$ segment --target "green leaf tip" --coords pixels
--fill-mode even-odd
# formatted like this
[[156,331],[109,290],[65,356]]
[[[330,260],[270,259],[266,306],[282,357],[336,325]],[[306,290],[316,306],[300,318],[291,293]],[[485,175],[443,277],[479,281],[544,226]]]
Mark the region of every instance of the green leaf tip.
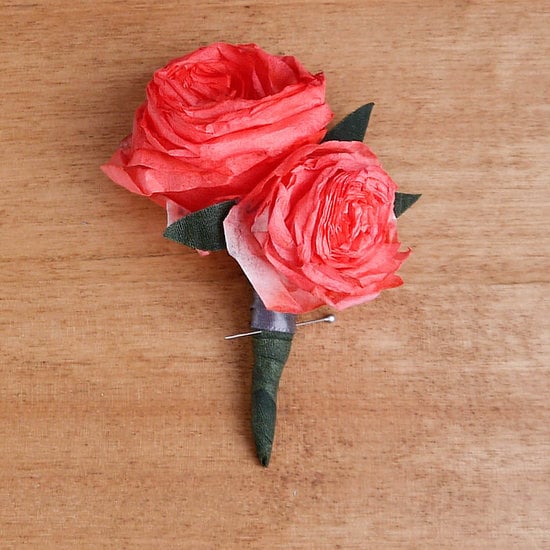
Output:
[[195,249],[213,251],[222,250],[226,249],[226,244],[223,226],[223,222],[230,210],[237,202],[232,200],[219,203],[187,215],[167,227],[163,235],[167,238]]
[[396,217],[400,216],[417,201],[421,196],[421,194],[413,194],[401,193],[397,192],[395,195],[394,206],[394,213]]
[[252,398],[253,416],[253,432],[257,455],[262,466],[267,467],[270,460],[272,449],[275,430],[276,416],[276,402],[270,394],[265,389],[260,389],[253,392]]
[[367,128],[374,103],[371,102],[360,107],[348,115],[329,131],[327,133],[322,142],[331,141],[363,141]]

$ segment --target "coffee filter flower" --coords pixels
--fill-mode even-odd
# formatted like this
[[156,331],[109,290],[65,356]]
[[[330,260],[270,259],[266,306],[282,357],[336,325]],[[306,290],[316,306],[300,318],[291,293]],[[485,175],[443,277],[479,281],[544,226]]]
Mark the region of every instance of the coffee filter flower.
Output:
[[224,223],[228,251],[238,262],[267,308],[271,310],[301,314],[326,304],[340,310],[376,298],[382,290],[399,286],[403,282],[395,273],[409,252],[399,252],[400,244],[397,238],[396,219],[393,208],[396,186],[369,148],[360,142],[332,141],[300,148],[288,157],[260,184],[231,210]]
[[235,45],[219,42],[205,47],[172,61],[155,72],[146,89],[146,100],[136,111],[131,135],[124,139],[110,160],[101,168],[111,179],[131,191],[148,197],[164,207],[169,200],[189,213],[222,201],[242,197],[281,160],[296,148],[304,144],[318,142],[324,135],[332,113],[325,100],[325,79],[323,73],[311,74],[293,56],[273,56],[254,44]]

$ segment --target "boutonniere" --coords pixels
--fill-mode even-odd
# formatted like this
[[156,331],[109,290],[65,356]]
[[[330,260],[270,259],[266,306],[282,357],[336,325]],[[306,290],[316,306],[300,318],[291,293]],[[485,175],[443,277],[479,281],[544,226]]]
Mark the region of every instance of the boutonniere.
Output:
[[[255,45],[233,45],[217,43],[175,60],[156,72],[147,88],[147,100],[136,112],[133,131],[102,170],[116,182],[167,207],[168,221],[165,237],[204,252],[226,249],[239,264],[253,287],[251,333],[255,357],[252,385],[252,427],[259,461],[266,467],[270,460],[275,433],[277,393],[282,372],[289,356],[298,316],[326,304],[340,310],[372,300],[383,291],[403,284],[396,272],[411,251],[402,251],[397,232],[397,218],[420,197],[396,192],[397,187],[374,154],[363,142],[373,104],[363,105],[326,133],[326,126],[332,116],[324,97],[324,75],[310,75],[294,57],[271,56]],[[320,320],[335,320],[332,315]]]

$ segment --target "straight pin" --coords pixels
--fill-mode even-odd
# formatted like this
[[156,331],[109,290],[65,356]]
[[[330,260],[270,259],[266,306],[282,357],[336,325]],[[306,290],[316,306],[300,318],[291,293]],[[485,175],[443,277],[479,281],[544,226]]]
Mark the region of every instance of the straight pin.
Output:
[[[336,319],[333,313],[322,318],[307,321],[296,323],[296,326],[299,327],[306,326],[323,322],[331,323],[335,322]],[[254,331],[227,336],[225,336],[224,339],[229,340],[238,338],[243,337],[251,336],[259,334],[263,331],[260,330],[256,330]]]

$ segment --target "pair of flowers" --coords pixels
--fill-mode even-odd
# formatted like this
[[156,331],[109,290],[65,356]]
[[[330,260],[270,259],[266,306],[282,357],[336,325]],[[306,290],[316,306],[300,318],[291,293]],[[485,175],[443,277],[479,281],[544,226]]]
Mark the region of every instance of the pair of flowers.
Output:
[[219,42],[174,60],[156,72],[147,87],[147,99],[135,113],[133,130],[103,169],[115,182],[166,207],[169,222],[164,236],[202,251],[226,249],[241,266],[255,290],[252,312],[254,359],[251,404],[252,429],[259,461],[266,467],[269,463],[275,434],[277,390],[291,347],[297,316],[325,304],[341,309],[373,299],[383,290],[403,284],[396,272],[410,251],[400,252],[395,218],[419,197],[400,193],[371,150],[362,143],[372,104],[364,105],[326,133],[332,114],[325,100],[325,76],[311,74],[292,56],[271,56],[256,45],[232,45]]
[[322,73],[311,75],[294,57],[270,55],[254,44],[236,45],[216,43],[174,60],[155,72],[146,90],[147,98],[135,113],[133,130],[102,169],[112,180],[133,192],[145,195],[166,208],[170,225],[184,216],[225,203],[223,230],[228,252],[237,260],[268,310],[296,314],[305,313],[325,304],[341,309],[373,299],[383,290],[403,284],[396,272],[410,252],[400,252],[394,209],[396,185],[351,124],[346,135],[333,132],[322,142],[333,115],[325,100],[325,80]]

